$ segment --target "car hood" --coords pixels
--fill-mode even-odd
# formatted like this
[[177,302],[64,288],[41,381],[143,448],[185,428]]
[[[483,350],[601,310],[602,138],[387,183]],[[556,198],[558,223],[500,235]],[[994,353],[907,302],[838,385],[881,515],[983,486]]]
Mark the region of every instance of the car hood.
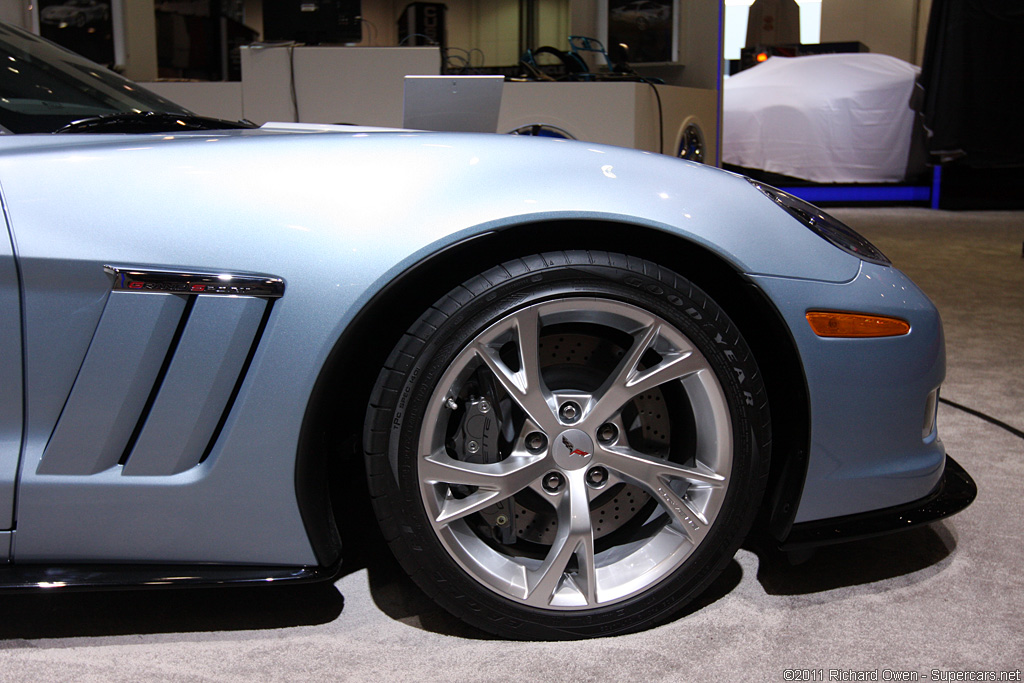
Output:
[[[860,262],[809,231],[748,184],[742,177],[663,155],[574,141],[511,136],[271,123],[259,129],[156,135],[7,136],[0,138],[0,180],[13,212],[29,211],[40,220],[68,226],[96,215],[119,216],[98,228],[114,236],[130,229],[138,241],[169,246],[166,234],[194,233],[192,243],[230,242],[241,232],[269,243],[290,243],[297,224],[323,239],[359,244],[371,254],[386,242],[414,259],[472,234],[540,220],[587,219],[642,225],[677,234],[715,251],[744,273],[845,282],[855,277]],[[158,254],[187,265],[195,250],[187,247],[181,254],[144,250],[151,264]],[[196,207],[201,207],[218,219],[197,222]],[[227,265],[211,251],[211,267]],[[14,206],[29,197],[32,205]],[[253,270],[267,270],[261,261]]]

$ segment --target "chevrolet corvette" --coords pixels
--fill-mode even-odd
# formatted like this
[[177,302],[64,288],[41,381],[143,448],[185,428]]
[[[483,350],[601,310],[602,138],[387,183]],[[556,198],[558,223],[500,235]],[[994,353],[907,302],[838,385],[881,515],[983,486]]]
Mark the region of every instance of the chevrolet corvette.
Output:
[[930,300],[873,245],[836,219],[784,192],[711,167],[656,154],[566,140],[316,125],[225,123],[199,117],[22,31],[2,29],[0,188],[6,229],[0,247],[0,591],[276,583],[332,579],[345,555],[338,526],[365,524],[359,516],[336,519],[331,507],[365,471],[366,518],[375,518],[398,561],[429,596],[477,628],[509,638],[560,639],[619,634],[652,627],[678,613],[722,572],[746,538],[756,536],[783,550],[799,550],[932,522],[968,506],[976,487],[938,439],[935,407],[945,368],[941,321]]

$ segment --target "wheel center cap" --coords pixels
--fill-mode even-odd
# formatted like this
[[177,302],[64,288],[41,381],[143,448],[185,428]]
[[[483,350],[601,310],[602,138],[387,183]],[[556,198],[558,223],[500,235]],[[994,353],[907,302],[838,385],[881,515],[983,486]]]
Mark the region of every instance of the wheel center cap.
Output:
[[555,463],[563,470],[575,470],[585,467],[591,462],[594,450],[593,441],[586,433],[579,429],[567,429],[555,438],[553,445]]

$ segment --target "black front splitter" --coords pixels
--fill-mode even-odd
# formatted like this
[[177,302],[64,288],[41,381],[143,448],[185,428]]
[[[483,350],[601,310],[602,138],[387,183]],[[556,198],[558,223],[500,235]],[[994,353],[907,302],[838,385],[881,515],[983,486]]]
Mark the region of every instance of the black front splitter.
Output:
[[944,475],[934,491],[923,498],[907,504],[864,513],[794,524],[786,539],[780,543],[780,550],[794,551],[877,536],[915,527],[942,519],[963,510],[974,500],[977,494],[977,486],[968,473],[951,457],[946,455]]

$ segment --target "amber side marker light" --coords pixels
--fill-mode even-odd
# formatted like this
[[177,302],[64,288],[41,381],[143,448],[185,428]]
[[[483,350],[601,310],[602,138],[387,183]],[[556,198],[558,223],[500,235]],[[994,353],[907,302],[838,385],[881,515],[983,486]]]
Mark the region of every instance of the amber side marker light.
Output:
[[910,330],[910,323],[897,318],[859,314],[819,311],[810,311],[805,315],[814,333],[822,337],[847,338],[868,338],[898,336],[907,334]]

